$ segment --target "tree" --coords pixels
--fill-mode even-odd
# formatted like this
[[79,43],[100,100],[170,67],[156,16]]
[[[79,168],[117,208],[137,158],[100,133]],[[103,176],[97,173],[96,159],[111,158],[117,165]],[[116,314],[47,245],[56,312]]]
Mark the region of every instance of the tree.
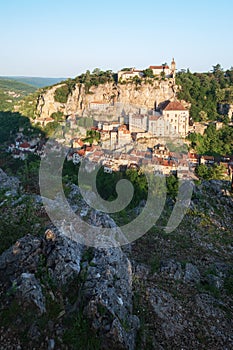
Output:
[[153,70],[149,68],[148,68],[144,70],[143,71],[144,77],[149,78],[154,78]]
[[206,112],[202,110],[201,110],[198,115],[199,115],[199,119],[202,121],[207,121],[208,120],[208,116]]
[[214,75],[218,75],[218,74],[223,72],[223,70],[220,64],[216,64],[216,65],[211,67],[213,68],[212,71]]
[[95,68],[92,73],[93,74],[98,76],[103,72],[99,69],[101,68]]
[[160,74],[161,78],[164,79],[165,79],[165,72],[163,70]]
[[167,190],[168,195],[169,195],[173,198],[175,198],[177,196],[178,190],[178,180],[174,175],[170,175],[170,176],[166,178]]
[[54,96],[54,100],[57,102],[62,103],[66,103],[68,99],[68,96],[70,92],[68,87],[65,83],[65,85],[63,85],[55,90]]
[[197,176],[202,179],[209,179],[209,170],[207,166],[208,165],[202,164],[198,166],[197,165],[196,172]]

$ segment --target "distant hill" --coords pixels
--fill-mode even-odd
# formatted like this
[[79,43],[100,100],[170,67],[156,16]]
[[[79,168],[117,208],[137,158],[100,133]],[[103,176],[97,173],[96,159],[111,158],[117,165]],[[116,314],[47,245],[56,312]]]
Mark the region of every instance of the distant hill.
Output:
[[67,78],[58,78],[40,77],[33,77],[15,76],[4,77],[6,76],[2,77],[0,77],[0,79],[3,79],[12,80],[26,84],[31,85],[37,88],[40,88],[56,84]]
[[4,78],[2,80],[0,77],[0,111],[13,111],[14,107],[18,102],[20,100],[31,93],[35,92],[37,88],[34,86],[17,81]]

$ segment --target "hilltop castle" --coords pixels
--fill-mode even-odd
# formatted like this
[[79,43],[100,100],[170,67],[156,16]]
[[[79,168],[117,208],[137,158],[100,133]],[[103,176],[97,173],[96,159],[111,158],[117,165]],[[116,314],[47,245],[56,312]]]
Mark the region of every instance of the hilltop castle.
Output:
[[[175,78],[176,67],[176,63],[173,57],[170,67],[166,64],[161,65],[157,66],[149,66],[149,69],[151,69],[155,77],[158,76],[168,78]],[[143,70],[139,70],[135,68],[130,69],[118,71],[118,81],[125,81],[135,78],[133,77],[143,78],[144,74]]]

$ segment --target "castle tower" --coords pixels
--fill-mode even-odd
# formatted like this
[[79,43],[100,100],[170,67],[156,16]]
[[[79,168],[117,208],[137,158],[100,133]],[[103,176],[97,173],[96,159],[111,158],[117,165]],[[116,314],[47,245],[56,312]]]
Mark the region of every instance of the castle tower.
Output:
[[171,71],[173,78],[175,78],[176,70],[176,62],[174,61],[174,57],[171,63]]

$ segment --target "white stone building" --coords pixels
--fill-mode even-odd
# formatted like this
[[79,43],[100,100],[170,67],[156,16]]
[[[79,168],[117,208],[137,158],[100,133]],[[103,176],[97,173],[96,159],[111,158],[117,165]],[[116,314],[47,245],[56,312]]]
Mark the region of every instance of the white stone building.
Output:
[[137,77],[142,78],[143,76],[143,72],[142,70],[138,70],[134,68],[130,69],[132,70],[126,71],[119,71],[118,74],[118,81],[121,80],[121,81],[125,81],[130,79],[134,79],[132,78]]
[[188,134],[189,128],[189,112],[180,102],[176,101],[168,101],[160,108],[160,112],[152,116],[148,115],[143,115],[137,114],[129,116],[129,128],[130,132],[147,132],[154,136],[158,137],[162,137],[179,136],[184,137]]
[[178,135],[182,137],[184,137],[188,134],[189,128],[189,111],[178,101],[167,101],[161,109],[161,112],[165,122],[165,128],[164,132],[165,136],[168,135]]
[[148,117],[147,115],[135,114],[131,114],[130,112],[129,117],[129,128],[130,132],[146,132],[148,129]]

